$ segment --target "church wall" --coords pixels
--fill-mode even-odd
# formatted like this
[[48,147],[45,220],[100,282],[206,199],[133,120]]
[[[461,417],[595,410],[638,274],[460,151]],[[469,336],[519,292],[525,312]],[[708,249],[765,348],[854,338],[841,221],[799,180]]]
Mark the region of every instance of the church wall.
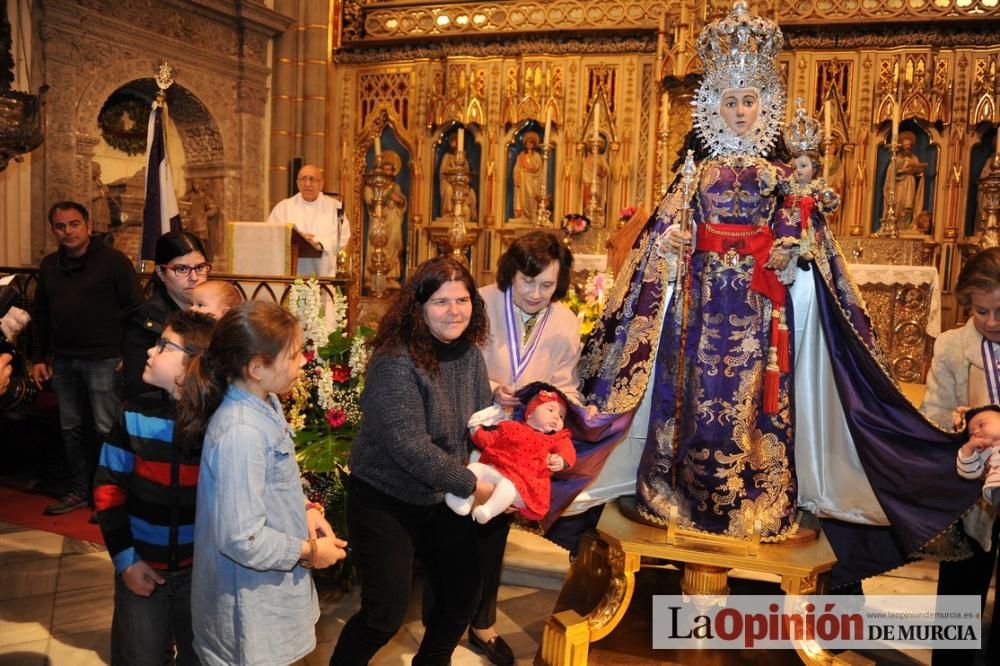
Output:
[[209,0],[148,2],[96,0],[62,1],[35,6],[34,19],[39,28],[33,59],[39,70],[39,78],[50,86],[46,107],[46,141],[32,156],[31,263],[35,262],[53,246],[42,211],[58,199],[88,200],[92,188],[91,165],[102,137],[96,119],[104,102],[112,92],[131,82],[151,83],[157,65],[165,61],[173,68],[176,89],[167,93],[169,105],[177,94],[187,101],[188,115],[171,110],[184,152],[180,167],[186,177],[174,179],[179,197],[184,191],[187,177],[207,178],[225,219],[262,219],[265,214],[264,112],[266,106],[267,40],[289,22],[285,17],[252,0],[234,5]]

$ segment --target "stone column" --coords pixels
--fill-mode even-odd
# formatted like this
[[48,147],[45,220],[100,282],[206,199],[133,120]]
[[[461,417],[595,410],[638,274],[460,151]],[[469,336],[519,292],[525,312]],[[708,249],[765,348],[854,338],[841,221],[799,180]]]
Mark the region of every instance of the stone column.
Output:
[[[324,166],[326,134],[325,127],[327,92],[326,79],[328,62],[329,0],[275,0],[275,10],[295,18],[295,22],[275,41],[272,83],[272,122],[268,198],[269,208],[292,193],[289,184],[294,175],[289,173],[292,158],[299,157],[305,162]],[[331,174],[325,174],[328,189],[336,186]]]

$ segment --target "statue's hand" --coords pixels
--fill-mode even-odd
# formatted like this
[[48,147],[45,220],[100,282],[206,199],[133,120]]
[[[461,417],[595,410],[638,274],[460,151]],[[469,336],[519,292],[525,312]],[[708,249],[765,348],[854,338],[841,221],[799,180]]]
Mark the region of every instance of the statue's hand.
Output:
[[669,251],[674,254],[680,254],[691,241],[691,235],[690,231],[681,231],[680,226],[676,224],[671,224],[665,231],[660,241],[661,248]]
[[765,267],[779,271],[784,270],[788,265],[790,261],[791,255],[787,250],[777,247],[772,249]]

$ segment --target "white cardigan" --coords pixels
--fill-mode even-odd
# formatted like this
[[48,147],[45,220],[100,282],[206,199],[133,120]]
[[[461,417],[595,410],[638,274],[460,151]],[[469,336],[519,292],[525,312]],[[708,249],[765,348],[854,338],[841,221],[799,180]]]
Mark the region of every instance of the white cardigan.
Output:
[[[546,382],[560,389],[569,399],[578,404],[582,404],[582,396],[579,390],[576,370],[582,348],[578,319],[569,308],[557,301],[550,305],[551,310],[543,331],[536,325],[531,337],[540,336],[533,356],[516,383],[516,389],[535,381]],[[506,317],[503,293],[493,283],[479,290],[484,300],[490,325],[490,341],[483,351],[491,386],[494,391],[499,385],[514,384],[509,355],[509,347],[506,335]],[[523,334],[523,326],[519,318],[515,316],[515,327],[519,336]]]
[[931,420],[947,431],[952,429],[954,411],[960,406],[970,406],[969,377],[970,365],[983,370],[981,351],[982,336],[976,330],[971,318],[964,326],[944,332],[937,339],[934,345],[932,362],[927,378],[925,395],[920,410]]

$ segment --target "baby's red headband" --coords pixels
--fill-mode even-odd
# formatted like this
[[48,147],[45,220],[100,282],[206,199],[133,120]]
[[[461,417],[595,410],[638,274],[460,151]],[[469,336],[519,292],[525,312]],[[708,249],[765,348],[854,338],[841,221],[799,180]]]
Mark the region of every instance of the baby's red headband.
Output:
[[544,390],[540,390],[532,398],[525,407],[524,418],[527,419],[535,409],[544,403],[549,402],[558,402],[566,410],[566,404],[557,392]]

